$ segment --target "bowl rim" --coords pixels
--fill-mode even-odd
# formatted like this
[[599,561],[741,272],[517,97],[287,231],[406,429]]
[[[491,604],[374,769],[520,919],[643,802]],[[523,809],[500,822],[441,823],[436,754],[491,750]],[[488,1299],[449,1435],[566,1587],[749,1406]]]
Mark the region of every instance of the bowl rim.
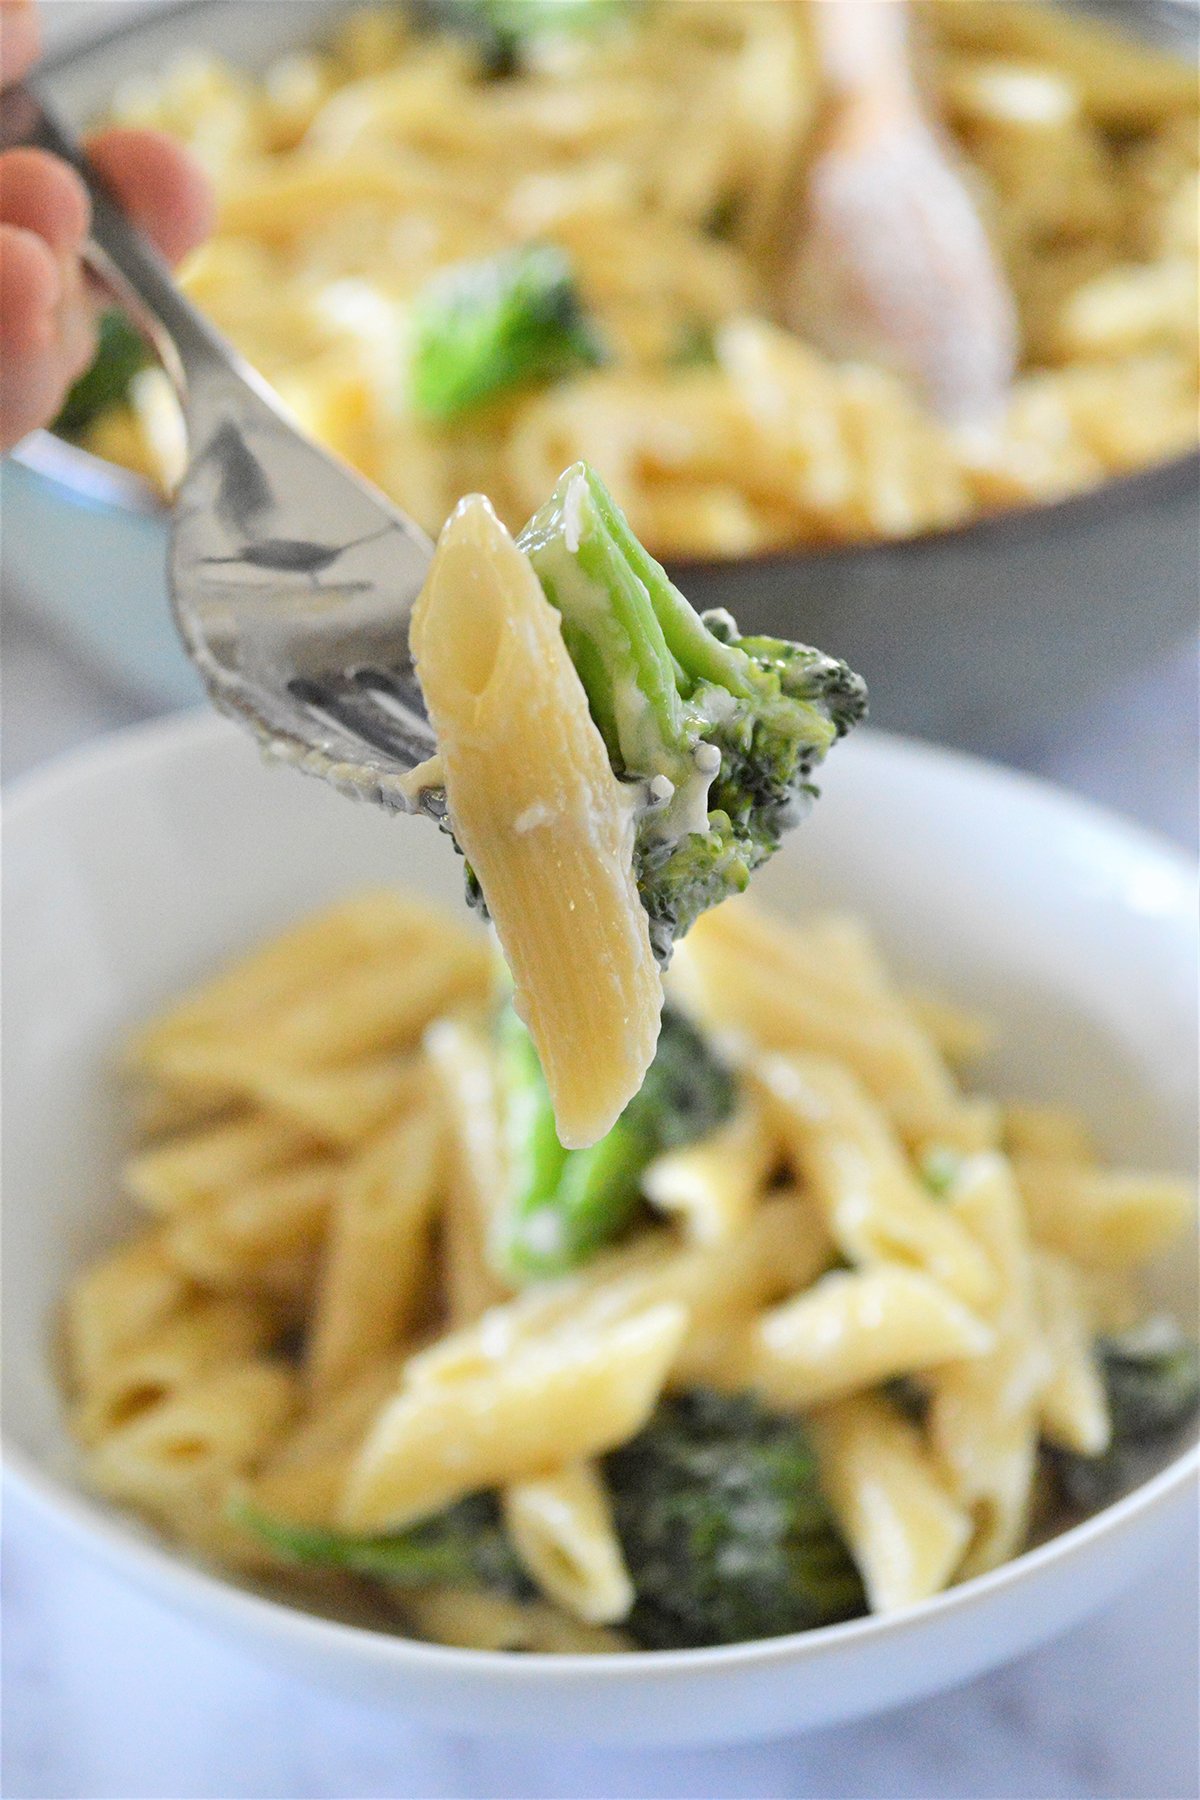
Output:
[[[290,1640],[318,1652],[377,1657],[400,1672],[415,1665],[518,1681],[552,1673],[567,1682],[591,1681],[606,1688],[646,1673],[698,1673],[720,1667],[755,1667],[820,1655],[962,1613],[1075,1556],[1102,1537],[1151,1512],[1160,1511],[1200,1473],[1200,1443],[1183,1447],[1166,1466],[1113,1503],[981,1575],[895,1613],[865,1616],[799,1633],[685,1650],[638,1650],[610,1656],[477,1650],[441,1645],[319,1615],[246,1587],[151,1538],[70,1479],[47,1471],[37,1458],[6,1440],[3,1463],[16,1488],[83,1548],[160,1600],[170,1601],[170,1589],[181,1590],[193,1615],[231,1614],[261,1635]],[[235,736],[233,724],[203,708],[132,725],[66,752],[14,780],[4,800],[8,827],[54,802],[84,778],[131,772],[169,752],[200,753]],[[1184,849],[1112,811],[1040,778],[963,753],[879,731],[866,734],[873,750],[913,767],[949,766],[972,778],[995,784],[1026,801],[1041,799],[1122,837],[1135,854],[1157,858],[1184,880],[1197,880],[1200,869]]]

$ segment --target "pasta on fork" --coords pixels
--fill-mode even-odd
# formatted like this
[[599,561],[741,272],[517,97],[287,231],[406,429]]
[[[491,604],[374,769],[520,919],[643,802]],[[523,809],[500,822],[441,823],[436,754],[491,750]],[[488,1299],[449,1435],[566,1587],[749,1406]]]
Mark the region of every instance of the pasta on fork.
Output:
[[483,495],[463,499],[444,528],[411,622],[411,648],[438,745],[434,764],[407,777],[411,791],[442,787],[448,825],[469,864],[468,897],[488,908],[513,974],[516,1009],[531,1033],[550,1094],[558,1138],[566,1148],[583,1148],[604,1136],[639,1089],[654,1054],[662,998],[659,968],[701,913],[743,887],[816,795],[811,772],[865,710],[865,688],[844,664],[782,639],[741,637],[727,613],[699,616],[637,540],[595,471],[580,463],[564,472],[552,497],[514,541]]

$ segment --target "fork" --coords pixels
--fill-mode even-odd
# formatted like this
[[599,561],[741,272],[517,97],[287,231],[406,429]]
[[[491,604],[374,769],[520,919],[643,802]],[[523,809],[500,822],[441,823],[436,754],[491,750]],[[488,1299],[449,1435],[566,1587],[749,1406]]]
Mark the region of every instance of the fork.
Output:
[[168,580],[174,617],[186,649],[216,706],[253,731],[268,754],[323,778],[341,791],[398,810],[441,813],[445,805],[435,779],[409,778],[436,750],[408,646],[409,618],[433,549],[422,530],[355,472],[305,437],[263,380],[181,294],[165,264],[111,198],[80,148],[28,86],[9,89],[0,103],[0,149],[27,143],[69,161],[87,186],[94,214],[86,257],[92,271],[149,339],[178,395],[186,426],[187,464],[172,501]]

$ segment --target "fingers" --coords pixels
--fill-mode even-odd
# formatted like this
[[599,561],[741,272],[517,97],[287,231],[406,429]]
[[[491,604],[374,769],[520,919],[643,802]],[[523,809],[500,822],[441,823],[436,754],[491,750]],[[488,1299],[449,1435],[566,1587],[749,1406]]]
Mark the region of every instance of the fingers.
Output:
[[21,79],[36,60],[40,50],[40,33],[34,0],[0,0],[0,86],[7,86]]
[[0,317],[3,321],[2,342],[9,355],[24,355],[50,349],[53,340],[55,315],[62,296],[62,276],[59,264],[46,242],[35,231],[14,225],[0,224]]
[[112,128],[88,142],[90,158],[122,204],[170,262],[174,263],[207,237],[213,222],[213,199],[207,178],[183,149],[164,134],[144,129]]
[[90,203],[83,182],[68,165],[43,150],[19,147],[0,157],[0,220],[38,234],[58,257],[77,253],[90,227]]
[[59,260],[39,234],[19,226],[0,222],[0,392],[0,451],[7,450],[28,432],[56,417],[70,384],[87,365],[94,349],[91,310],[84,293],[77,259]]
[[44,152],[23,147],[0,157],[0,449],[7,449],[22,436],[55,416],[71,382],[86,368],[94,346],[93,309],[85,290],[78,253],[91,217],[86,192],[72,170]]

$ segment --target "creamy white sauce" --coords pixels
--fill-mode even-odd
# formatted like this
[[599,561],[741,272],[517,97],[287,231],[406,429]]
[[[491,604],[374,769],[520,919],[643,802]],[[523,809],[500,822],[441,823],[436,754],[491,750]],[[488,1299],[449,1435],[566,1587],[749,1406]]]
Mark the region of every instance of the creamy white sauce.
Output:
[[535,802],[517,815],[513,822],[513,829],[520,836],[538,828],[551,824],[555,816],[551,808],[542,802]]
[[569,483],[564,499],[563,515],[565,546],[572,555],[578,552],[583,535],[583,507],[587,494],[586,478],[581,474],[576,474]]

